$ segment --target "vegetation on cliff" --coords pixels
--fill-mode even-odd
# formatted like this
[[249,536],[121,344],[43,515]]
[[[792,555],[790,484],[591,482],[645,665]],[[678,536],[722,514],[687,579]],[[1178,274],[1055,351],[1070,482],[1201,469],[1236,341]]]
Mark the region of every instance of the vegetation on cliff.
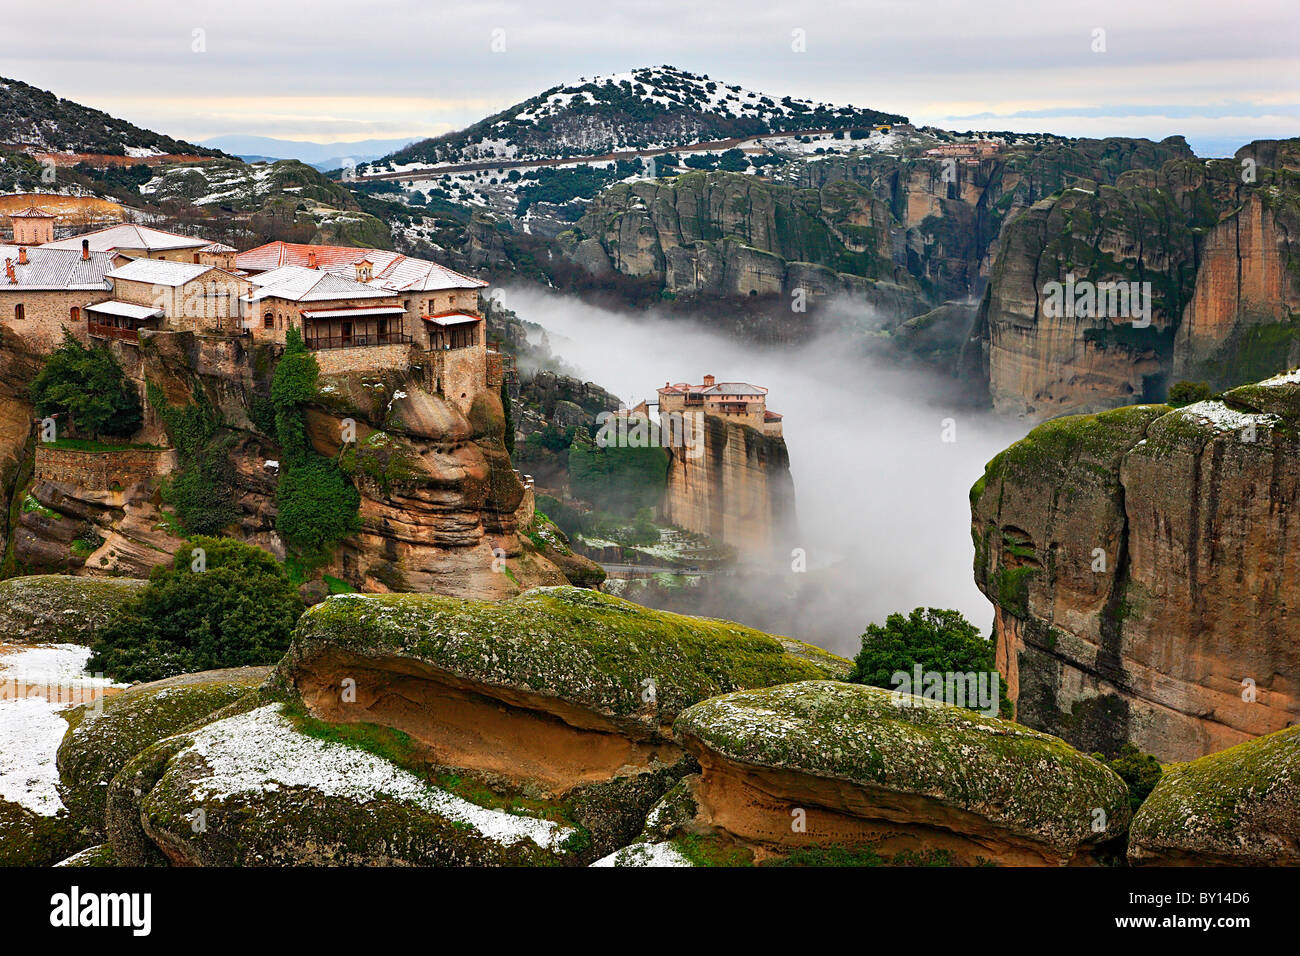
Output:
[[211,404],[202,386],[192,389],[193,401],[179,407],[169,404],[160,386],[149,383],[146,390],[150,405],[161,418],[180,460],[180,470],[168,479],[161,491],[163,500],[172,506],[183,529],[190,534],[215,535],[231,525],[238,517],[236,498],[236,478],[230,455],[235,438],[229,431],[223,431],[219,413]]
[[276,527],[286,545],[310,560],[319,560],[334,544],[359,530],[360,494],[335,461],[316,453],[307,439],[304,405],[316,395],[319,366],[313,353],[307,349],[296,329],[290,329],[285,351],[275,371],[271,391],[277,435],[283,451],[278,487]]
[[42,369],[30,386],[30,395],[39,415],[63,417],[59,431],[79,430],[92,436],[129,437],[141,427],[143,417],[140,398],[109,350],[102,346],[84,347],[66,329],[63,344],[49,355]]
[[156,567],[147,585],[123,604],[97,636],[89,668],[124,681],[149,681],[197,671],[274,663],[288,645],[291,632],[303,606],[284,569],[269,553],[231,539],[198,536],[176,555],[171,567]]

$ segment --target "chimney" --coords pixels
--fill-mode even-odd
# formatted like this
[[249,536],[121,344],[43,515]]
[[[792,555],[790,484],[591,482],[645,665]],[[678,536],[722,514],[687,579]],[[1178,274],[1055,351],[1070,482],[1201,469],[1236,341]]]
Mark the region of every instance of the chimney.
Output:
[[703,386],[708,387],[715,385],[716,381],[714,376],[710,374],[704,376],[703,381]]
[[90,258],[89,239],[82,239],[82,260],[87,262]]
[[19,247],[19,253],[18,264],[23,265],[28,264],[27,247]]
[[16,274],[14,268],[13,260],[10,258],[5,258],[5,269],[7,278],[10,283],[15,284],[17,283]]
[[315,252],[308,252],[308,268],[315,269],[317,268],[317,258]]

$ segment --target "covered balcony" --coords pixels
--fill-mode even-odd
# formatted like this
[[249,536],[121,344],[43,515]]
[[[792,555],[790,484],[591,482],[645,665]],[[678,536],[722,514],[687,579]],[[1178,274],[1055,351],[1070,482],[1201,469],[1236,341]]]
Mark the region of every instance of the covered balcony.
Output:
[[405,313],[401,307],[372,307],[368,308],[347,308],[303,311],[304,341],[309,349],[317,350],[410,344],[413,338],[403,331],[402,317]]
[[480,330],[481,316],[466,312],[450,312],[422,316],[429,337],[430,349],[436,351],[444,351],[476,347],[484,345]]
[[97,338],[138,343],[140,329],[157,329],[159,320],[164,316],[164,310],[111,300],[86,307],[88,333],[93,338]]

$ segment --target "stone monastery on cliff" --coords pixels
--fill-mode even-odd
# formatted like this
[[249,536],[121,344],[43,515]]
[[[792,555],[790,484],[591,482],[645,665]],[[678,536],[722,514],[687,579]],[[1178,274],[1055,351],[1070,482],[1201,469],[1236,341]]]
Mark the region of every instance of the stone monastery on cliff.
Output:
[[435,263],[384,250],[274,242],[241,253],[229,246],[129,223],[55,241],[54,215],[33,206],[12,215],[13,242],[0,246],[0,328],[41,352],[56,348],[67,331],[80,341],[109,340],[138,345],[143,336],[167,331],[242,337],[254,343],[284,344],[289,330],[296,329],[325,372],[418,368],[431,390],[465,404],[499,372],[500,358],[488,352],[478,292],[488,284]]

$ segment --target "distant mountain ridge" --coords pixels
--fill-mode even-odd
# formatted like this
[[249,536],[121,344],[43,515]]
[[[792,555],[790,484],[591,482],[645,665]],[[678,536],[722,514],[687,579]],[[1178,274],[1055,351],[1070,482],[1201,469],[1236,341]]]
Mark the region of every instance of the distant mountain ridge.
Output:
[[18,80],[0,77],[0,145],[42,148],[54,152],[93,153],[114,155],[171,154],[222,156],[222,150],[197,145],[142,128],[98,110],[61,98],[54,94]]
[[558,86],[459,131],[419,142],[396,151],[370,167],[509,159],[519,160],[592,156],[614,151],[671,147],[775,132],[852,127],[905,122],[907,117],[877,110],[817,103],[788,96],[777,98],[669,66],[638,69]]
[[204,139],[202,146],[219,149],[249,162],[295,159],[324,171],[342,168],[349,159],[354,165],[378,159],[411,143],[413,138],[374,139],[329,143],[285,139],[254,135],[233,134]]

